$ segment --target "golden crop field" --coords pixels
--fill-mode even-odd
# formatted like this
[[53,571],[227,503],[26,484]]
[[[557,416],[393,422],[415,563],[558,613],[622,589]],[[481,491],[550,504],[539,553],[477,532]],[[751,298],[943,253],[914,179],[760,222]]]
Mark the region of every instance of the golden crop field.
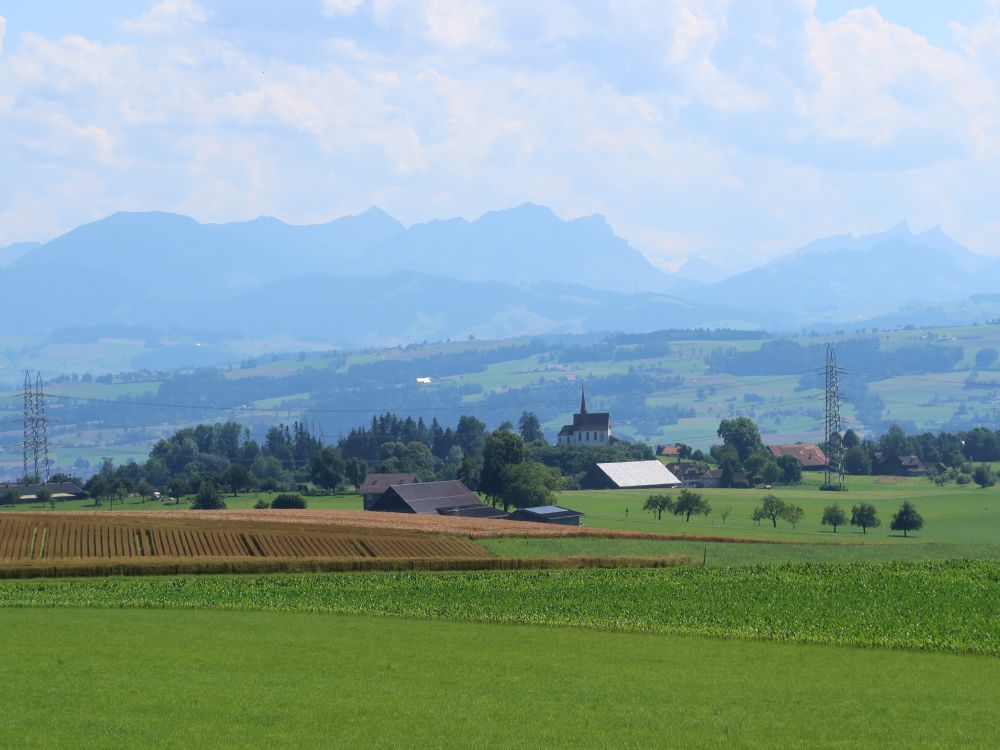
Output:
[[316,559],[395,559],[480,558],[488,556],[484,549],[465,538],[423,534],[366,534],[348,529],[322,529],[282,528],[278,525],[245,521],[221,522],[205,519],[203,524],[189,518],[180,522],[144,514],[124,519],[121,514],[107,520],[69,514],[0,517],[0,565],[37,561],[77,561],[163,559],[177,560],[270,558],[275,559],[311,558]]

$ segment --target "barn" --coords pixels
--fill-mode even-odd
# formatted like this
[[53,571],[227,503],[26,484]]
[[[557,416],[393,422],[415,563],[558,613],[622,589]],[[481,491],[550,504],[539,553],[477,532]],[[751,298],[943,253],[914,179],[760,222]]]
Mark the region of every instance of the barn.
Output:
[[417,473],[375,473],[367,476],[359,491],[363,498],[363,506],[365,510],[370,509],[371,505],[392,485],[412,484],[420,481]]
[[375,512],[385,512],[408,513],[428,515],[451,515],[465,517],[505,517],[504,513],[483,504],[475,493],[469,490],[462,482],[455,480],[396,485],[390,486],[367,510]]
[[818,444],[797,443],[795,444],[767,445],[767,451],[775,458],[786,456],[791,456],[799,460],[804,470],[811,471],[817,471],[824,470],[827,465],[827,457]]
[[510,520],[535,522],[564,525],[579,526],[583,513],[559,506],[549,505],[517,509],[509,516]]
[[657,460],[639,461],[598,463],[584,475],[580,485],[582,489],[634,489],[680,487],[682,483],[664,464]]

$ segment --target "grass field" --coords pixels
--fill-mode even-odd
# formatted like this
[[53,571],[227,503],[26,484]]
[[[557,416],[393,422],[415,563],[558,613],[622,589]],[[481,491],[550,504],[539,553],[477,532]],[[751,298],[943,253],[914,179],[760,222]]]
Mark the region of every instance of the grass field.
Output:
[[[962,486],[951,484],[940,488],[925,478],[849,477],[848,492],[825,492],[818,490],[822,475],[807,472],[802,485],[764,490],[710,489],[698,490],[711,504],[713,511],[708,517],[693,517],[689,524],[680,517],[666,516],[660,521],[640,509],[649,494],[660,490],[615,490],[562,492],[557,503],[586,513],[586,525],[674,534],[712,534],[798,541],[876,541],[905,544],[932,542],[960,544],[1000,544],[1000,487],[982,489],[973,484]],[[850,514],[850,506],[863,502],[872,503],[878,511],[883,525],[864,534],[853,527],[840,527],[836,534],[820,523],[824,506],[837,503]],[[758,526],[751,519],[751,513],[767,493],[772,493],[786,502],[802,506],[806,516],[796,529],[780,520],[776,529],[767,521]],[[925,529],[904,539],[901,533],[889,531],[889,521],[904,499],[916,504],[925,521]],[[727,507],[731,512],[724,525],[719,514]]]
[[0,667],[0,737],[19,748],[422,747],[850,747],[991,747],[1000,729],[995,708],[1000,698],[1000,660],[993,658],[730,641],[643,634],[626,635],[582,630],[259,612],[58,610],[0,610],[6,648]]
[[158,578],[48,579],[0,582],[0,607],[166,608],[304,611],[514,624],[568,625],[620,631],[719,636],[750,640],[768,640],[1000,655],[1000,563],[993,560],[940,563],[901,563],[700,568],[510,571],[224,576],[182,576]]

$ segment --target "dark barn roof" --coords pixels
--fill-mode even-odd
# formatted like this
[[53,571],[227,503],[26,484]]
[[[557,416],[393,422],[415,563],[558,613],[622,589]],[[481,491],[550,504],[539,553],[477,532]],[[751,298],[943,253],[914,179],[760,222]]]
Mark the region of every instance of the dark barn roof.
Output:
[[378,473],[367,475],[365,481],[361,486],[360,490],[361,494],[379,494],[385,491],[389,486],[415,483],[419,482],[419,476],[415,473]]
[[502,510],[482,504],[477,505],[470,505],[439,508],[437,512],[441,515],[457,516],[467,518],[507,518],[508,514]]
[[462,482],[454,480],[413,484],[391,485],[371,507],[370,511],[398,512],[424,514],[438,514],[440,509],[483,506],[476,494],[470,491]]

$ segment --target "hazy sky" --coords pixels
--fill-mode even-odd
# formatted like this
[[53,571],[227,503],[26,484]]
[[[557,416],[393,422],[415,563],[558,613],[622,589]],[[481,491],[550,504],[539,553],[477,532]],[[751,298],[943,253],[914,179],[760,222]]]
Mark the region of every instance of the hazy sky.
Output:
[[0,244],[50,237],[117,210],[164,209],[215,222],[272,215],[294,223],[320,221],[379,205],[408,224],[436,217],[466,216],[534,200],[569,218],[598,211],[649,258],[665,266],[695,253],[743,267],[822,235],[879,230],[906,218],[916,230],[935,224],[980,252],[1000,252],[1000,5],[996,2],[725,0],[276,0],[49,2],[13,0],[0,5]]

